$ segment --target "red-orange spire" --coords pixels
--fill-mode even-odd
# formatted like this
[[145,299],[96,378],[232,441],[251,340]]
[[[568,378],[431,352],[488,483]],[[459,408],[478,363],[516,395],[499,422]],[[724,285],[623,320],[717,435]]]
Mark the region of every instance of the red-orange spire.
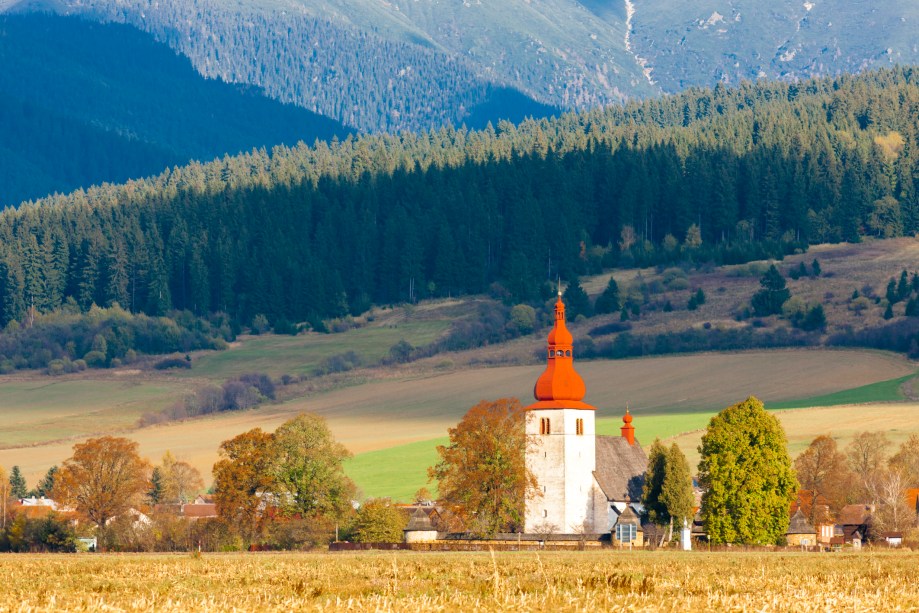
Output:
[[587,389],[581,377],[573,368],[573,337],[567,328],[565,322],[565,308],[560,292],[555,307],[555,324],[548,337],[548,353],[546,369],[536,382],[534,393],[537,402],[526,408],[531,409],[559,409],[564,408],[595,409],[582,401]]
[[634,432],[635,428],[631,424],[633,419],[627,406],[626,414],[623,417],[624,424],[621,428],[621,436],[631,445],[635,445],[635,437]]

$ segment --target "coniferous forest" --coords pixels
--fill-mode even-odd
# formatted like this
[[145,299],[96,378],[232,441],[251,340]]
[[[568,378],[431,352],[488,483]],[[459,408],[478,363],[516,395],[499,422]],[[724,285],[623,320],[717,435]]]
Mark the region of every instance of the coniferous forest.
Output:
[[295,322],[362,311],[372,304],[483,291],[498,282],[519,300],[533,299],[546,279],[569,278],[601,267],[661,263],[686,256],[698,261],[735,262],[782,254],[810,242],[859,240],[865,236],[895,236],[919,230],[919,151],[919,74],[912,67],[794,84],[763,82],[734,88],[695,89],[670,97],[514,125],[504,122],[481,131],[447,128],[425,133],[359,137],[309,147],[277,148],[171,170],[151,179],[91,188],[4,211],[0,217],[0,323],[21,320],[29,306],[50,312],[71,296],[82,309],[113,304],[155,316],[179,308],[199,314],[220,311],[245,324],[257,314]]

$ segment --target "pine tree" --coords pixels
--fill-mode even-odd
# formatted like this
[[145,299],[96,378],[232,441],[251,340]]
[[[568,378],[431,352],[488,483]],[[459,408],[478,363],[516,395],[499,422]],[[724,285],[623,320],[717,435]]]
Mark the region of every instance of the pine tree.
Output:
[[602,294],[597,299],[594,306],[594,311],[598,314],[603,314],[614,313],[620,310],[621,306],[619,292],[619,288],[615,278],[611,276],[606,288]]
[[784,278],[778,270],[775,265],[771,265],[760,281],[762,288],[752,297],[752,306],[757,316],[766,316],[781,313],[782,305],[790,298],[790,292],[786,287],[786,282]]
[[588,296],[580,284],[579,279],[575,277],[566,289],[563,295],[563,300],[566,306],[567,317],[570,321],[574,321],[580,314],[589,318],[592,314],[592,310]]
[[907,270],[902,270],[900,278],[897,287],[897,292],[898,300],[902,301],[908,298],[911,292],[911,286],[909,280]]
[[55,476],[58,471],[58,467],[55,465],[50,468],[45,475],[39,482],[35,490],[38,497],[43,497],[50,498],[53,492]]
[[147,493],[147,497],[150,501],[151,504],[159,504],[163,497],[164,490],[163,479],[160,467],[154,467],[151,474],[150,483],[150,488]]
[[18,465],[12,467],[9,478],[9,482],[11,487],[11,495],[15,498],[26,498],[28,490],[25,479],[21,473],[19,466]]
[[663,484],[666,476],[667,450],[657,437],[648,450],[648,462],[645,474],[641,500],[645,517],[650,522],[661,525],[666,524],[669,519],[666,506],[661,499]]
[[680,528],[692,522],[695,499],[693,491],[691,471],[687,459],[675,442],[667,452],[665,477],[661,486],[660,501],[667,510],[669,529],[668,539],[672,539],[674,526]]

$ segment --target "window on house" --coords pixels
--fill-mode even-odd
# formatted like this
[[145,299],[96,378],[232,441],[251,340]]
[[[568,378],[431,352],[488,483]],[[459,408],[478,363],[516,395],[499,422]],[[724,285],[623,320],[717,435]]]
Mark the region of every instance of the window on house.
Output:
[[631,543],[637,538],[637,526],[633,524],[616,524],[616,540],[622,543]]
[[547,435],[551,433],[550,422],[550,418],[540,418],[540,434]]
[[580,418],[576,419],[576,434],[579,435],[583,435],[584,433],[584,420]]

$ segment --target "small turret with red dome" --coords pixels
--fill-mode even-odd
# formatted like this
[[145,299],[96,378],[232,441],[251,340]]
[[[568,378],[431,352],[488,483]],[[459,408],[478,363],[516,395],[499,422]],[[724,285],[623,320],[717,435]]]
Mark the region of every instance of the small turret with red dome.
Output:
[[558,299],[555,305],[555,321],[554,326],[548,337],[547,367],[537,381],[533,391],[537,402],[526,408],[530,409],[558,409],[569,408],[591,410],[596,409],[582,401],[586,393],[586,387],[583,380],[573,367],[573,337],[565,324],[565,307],[559,290]]
[[631,415],[628,406],[625,414],[623,417],[624,424],[621,428],[621,434],[631,447],[635,445],[635,428],[631,424],[633,419]]

